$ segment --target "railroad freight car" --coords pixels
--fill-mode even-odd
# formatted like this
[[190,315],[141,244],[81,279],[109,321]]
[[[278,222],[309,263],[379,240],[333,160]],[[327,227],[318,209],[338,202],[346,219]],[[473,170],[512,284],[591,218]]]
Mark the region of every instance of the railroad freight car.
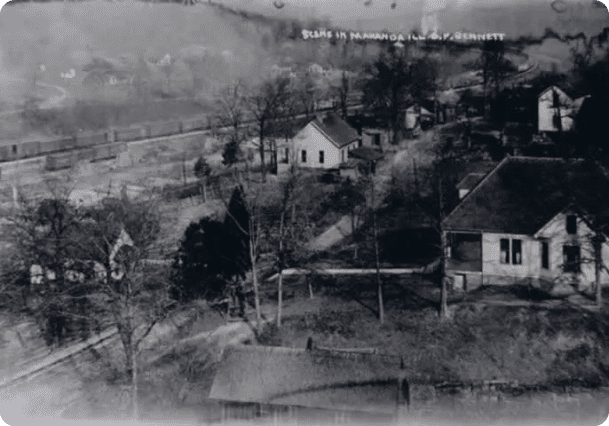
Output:
[[72,149],[76,146],[76,138],[74,137],[67,137],[54,141],[56,145],[55,146],[57,151],[62,151]]
[[145,136],[144,130],[140,127],[133,127],[129,128],[115,129],[115,134],[114,141],[118,141],[125,142],[143,139]]
[[58,146],[57,141],[42,141],[40,144],[39,154],[44,154],[51,153],[57,151],[58,151]]
[[16,144],[10,144],[6,145],[0,146],[0,160],[3,161],[12,161],[18,159],[18,148]]
[[120,153],[121,149],[121,144],[105,144],[95,148],[91,161],[95,162],[96,161],[101,161],[116,158],[119,153]]
[[165,122],[163,123],[153,123],[147,126],[148,128],[148,133],[149,137],[159,137],[172,135],[181,133],[181,126],[180,122]]
[[19,158],[27,158],[37,156],[40,152],[40,141],[34,141],[30,142],[25,142],[19,145]]
[[76,161],[83,161],[85,160],[90,161],[95,156],[95,152],[96,148],[88,148],[84,149],[81,149],[74,152],[74,156],[76,157]]
[[90,147],[107,143],[107,133],[103,132],[104,133],[93,133],[85,132],[87,133],[82,133],[77,136],[76,145],[79,147]]
[[47,156],[46,159],[45,170],[49,171],[53,171],[70,168],[74,165],[76,161],[76,157],[70,152],[66,153],[51,155]]

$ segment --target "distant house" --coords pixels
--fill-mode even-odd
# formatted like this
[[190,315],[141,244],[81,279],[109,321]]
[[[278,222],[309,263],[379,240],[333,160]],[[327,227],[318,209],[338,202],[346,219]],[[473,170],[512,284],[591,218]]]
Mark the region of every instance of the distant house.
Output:
[[223,421],[250,420],[256,417],[272,418],[277,425],[296,420],[300,422],[320,421],[324,424],[351,423],[360,421],[375,422],[386,420],[394,420],[407,405],[410,395],[407,381],[402,376],[399,358],[381,355],[349,353],[313,349],[309,350],[277,347],[245,346],[230,346],[225,349],[210,391],[209,398],[221,402]]
[[376,171],[376,164],[384,157],[380,150],[369,147],[361,147],[349,151],[349,160],[340,166],[340,175],[344,177],[349,177],[355,180],[363,174],[372,173],[373,175]]
[[288,147],[283,146],[286,164],[296,163],[302,167],[322,169],[337,169],[341,164],[348,160],[348,152],[361,146],[361,139],[356,130],[351,127],[335,113],[330,113],[324,116],[318,116],[297,133],[290,142]]
[[[594,284],[595,276],[594,252],[592,244],[593,228],[592,223],[599,227],[606,223],[604,217],[609,208],[609,181],[603,169],[582,160],[566,160],[550,158],[508,157],[482,178],[479,174],[469,175],[458,185],[461,201],[442,223],[443,235],[447,246],[445,269],[447,276],[453,279],[455,287],[469,290],[484,285],[525,283],[557,291],[561,290],[572,291],[574,285],[580,290],[589,289]],[[602,257],[605,264],[609,264],[609,248],[605,242],[602,248]],[[602,270],[602,285],[609,285],[607,270]]]
[[358,115],[348,117],[347,122],[361,135],[363,147],[384,147],[390,145],[390,133],[386,124],[373,117],[358,114]]
[[421,118],[424,117],[434,119],[434,114],[425,108],[415,104],[410,107],[406,110],[405,117],[405,124],[407,130],[413,130],[419,126],[420,126]]
[[574,119],[579,111],[584,101],[588,96],[581,97],[574,100],[562,90],[556,86],[550,86],[539,95],[538,100],[538,132],[556,132],[560,130],[558,125],[561,125],[563,131],[572,131]]

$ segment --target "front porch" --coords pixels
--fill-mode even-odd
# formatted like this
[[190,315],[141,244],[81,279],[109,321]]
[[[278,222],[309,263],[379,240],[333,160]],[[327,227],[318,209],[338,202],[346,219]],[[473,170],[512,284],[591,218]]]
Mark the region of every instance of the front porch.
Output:
[[447,255],[446,270],[464,272],[482,272],[482,233],[453,232],[446,233]]

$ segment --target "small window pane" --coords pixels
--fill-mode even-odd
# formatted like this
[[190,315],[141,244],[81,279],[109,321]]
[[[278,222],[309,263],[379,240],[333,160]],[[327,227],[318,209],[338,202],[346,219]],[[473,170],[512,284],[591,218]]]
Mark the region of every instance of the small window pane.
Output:
[[307,154],[306,150],[302,150],[301,155],[303,164],[304,162],[305,164],[307,160],[306,156],[307,158],[306,154]]
[[513,239],[515,240],[512,240],[512,263],[516,265],[522,264],[522,244],[521,240],[517,239]]
[[319,163],[322,164],[324,163],[324,151],[319,151]]
[[500,242],[500,262],[503,264],[509,264],[509,239],[501,239]]
[[568,272],[577,273],[581,271],[580,264],[580,247],[576,246],[563,246],[563,266],[564,272]]
[[549,269],[549,244],[546,242],[542,242],[542,252],[541,254],[542,268],[547,269]]
[[568,234],[577,234],[577,217],[574,215],[571,215],[567,216],[567,226],[566,224]]

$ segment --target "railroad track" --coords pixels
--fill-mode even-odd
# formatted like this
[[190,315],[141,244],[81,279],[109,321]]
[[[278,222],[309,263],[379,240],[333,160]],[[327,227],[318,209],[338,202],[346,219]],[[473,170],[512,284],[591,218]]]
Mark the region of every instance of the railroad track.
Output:
[[[153,143],[161,139],[165,139],[174,137],[200,135],[207,135],[222,132],[230,131],[233,126],[223,126],[214,128],[208,127],[204,129],[189,131],[167,135],[150,137],[146,138],[124,141],[120,141],[113,143],[115,144],[138,145],[144,145],[149,143]],[[33,162],[55,155],[81,151],[91,148],[85,147],[74,147],[67,150],[59,151],[47,152],[19,159],[4,161],[0,161],[0,168],[3,166],[10,168],[15,167],[28,162]],[[362,105],[353,103],[346,108],[349,110],[361,109]],[[239,127],[244,128],[257,122],[254,120],[247,120]],[[335,108],[327,108],[316,111],[319,113],[333,111]],[[304,113],[293,116],[294,119],[301,119],[308,115]],[[95,146],[112,145],[110,143],[102,144]]]

